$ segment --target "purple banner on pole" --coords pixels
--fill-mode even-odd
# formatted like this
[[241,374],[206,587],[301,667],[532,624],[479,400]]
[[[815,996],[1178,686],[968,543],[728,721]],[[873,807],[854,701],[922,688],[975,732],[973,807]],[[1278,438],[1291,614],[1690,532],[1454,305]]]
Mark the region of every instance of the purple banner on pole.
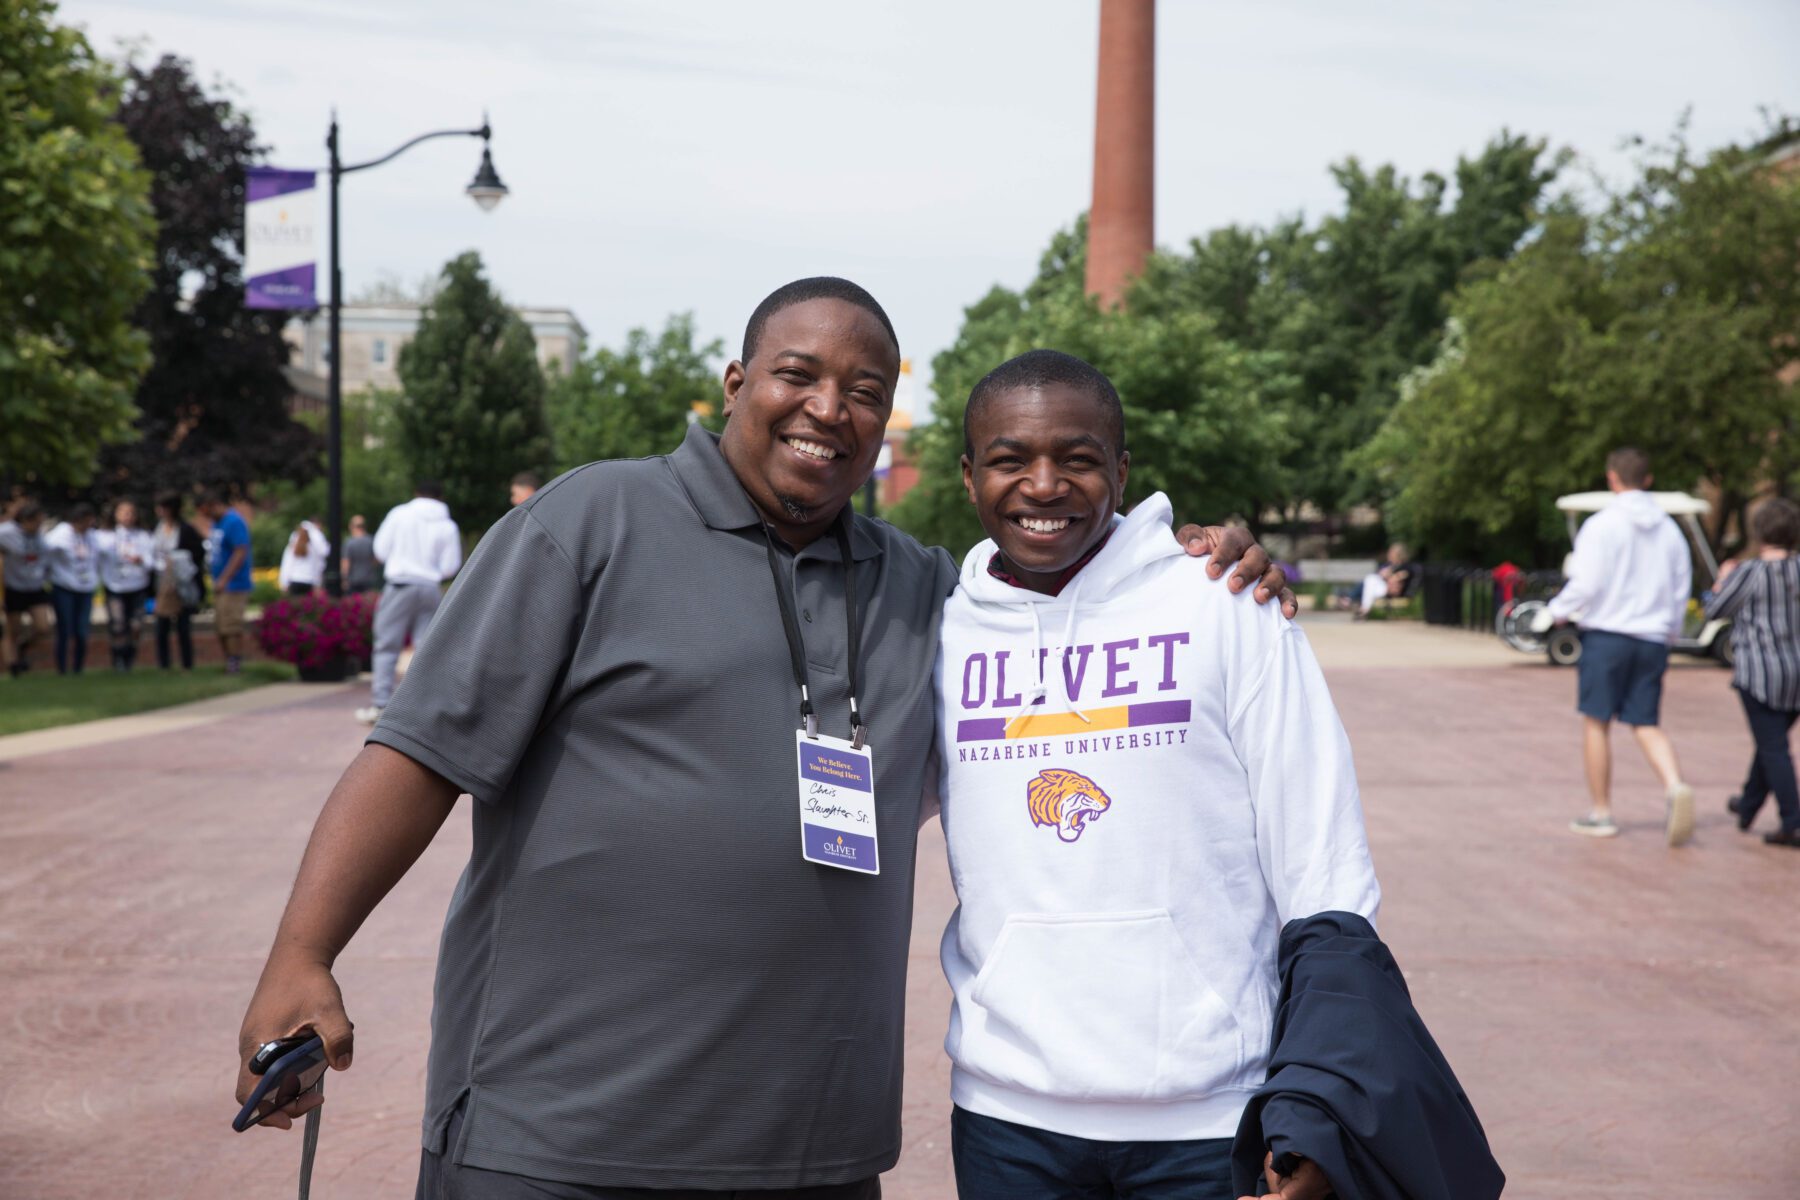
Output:
[[245,305],[255,309],[310,309],[318,307],[315,291],[316,275],[315,227],[316,173],[255,166],[247,171],[245,214]]
[[318,307],[315,291],[315,264],[301,266],[254,277],[246,281],[245,298],[246,307],[260,309],[309,309]]
[[311,190],[315,184],[315,172],[290,170],[267,167],[249,167],[246,172],[246,201],[253,202],[291,193]]

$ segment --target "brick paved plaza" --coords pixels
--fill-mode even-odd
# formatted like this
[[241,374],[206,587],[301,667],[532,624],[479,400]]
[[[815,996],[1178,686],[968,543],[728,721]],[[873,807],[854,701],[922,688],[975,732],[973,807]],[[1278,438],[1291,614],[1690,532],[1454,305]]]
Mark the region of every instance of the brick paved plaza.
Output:
[[[1372,844],[1386,895],[1381,921],[1425,1014],[1483,1117],[1515,1197],[1791,1199],[1800,1193],[1800,1082],[1792,1029],[1800,996],[1799,855],[1736,834],[1720,803],[1740,777],[1750,746],[1726,673],[1698,663],[1671,671],[1664,718],[1702,799],[1695,844],[1672,852],[1661,843],[1661,801],[1635,748],[1619,741],[1621,838],[1595,843],[1564,831],[1583,803],[1572,676],[1507,653],[1480,635],[1381,625],[1358,627],[1307,617],[1356,750]],[[0,739],[0,1008],[0,1197],[277,1197],[292,1194],[298,1135],[230,1133],[235,1033],[316,809],[363,734],[351,717],[361,691],[291,687],[227,715],[140,723],[146,735],[100,742]],[[440,919],[469,845],[461,812],[362,932],[338,970],[358,1032],[354,1070],[330,1077],[315,1193],[325,1199],[412,1195],[431,975]],[[894,1200],[949,1197],[947,1067],[939,1045],[948,1002],[935,954],[952,901],[935,825],[922,842],[910,993],[905,1153],[884,1190]]]

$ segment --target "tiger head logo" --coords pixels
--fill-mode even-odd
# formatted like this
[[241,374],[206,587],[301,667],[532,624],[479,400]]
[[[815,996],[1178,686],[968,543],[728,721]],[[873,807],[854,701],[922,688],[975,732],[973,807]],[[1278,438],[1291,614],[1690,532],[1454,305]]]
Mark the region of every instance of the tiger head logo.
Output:
[[1027,786],[1028,807],[1035,826],[1054,826],[1060,839],[1067,843],[1078,840],[1088,822],[1103,814],[1111,805],[1110,797],[1090,779],[1072,770],[1052,768],[1041,771]]

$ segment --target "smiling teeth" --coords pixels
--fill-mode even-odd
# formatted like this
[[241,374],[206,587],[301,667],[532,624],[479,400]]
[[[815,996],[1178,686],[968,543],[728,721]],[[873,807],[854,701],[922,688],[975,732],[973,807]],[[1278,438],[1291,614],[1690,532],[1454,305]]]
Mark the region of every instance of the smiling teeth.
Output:
[[836,451],[830,448],[814,442],[798,439],[788,439],[786,443],[799,451],[810,456],[823,460],[831,460],[837,456]]
[[1046,533],[1055,533],[1067,528],[1070,523],[1070,519],[1066,518],[1054,520],[1047,520],[1031,518],[1019,518],[1019,524],[1029,532]]

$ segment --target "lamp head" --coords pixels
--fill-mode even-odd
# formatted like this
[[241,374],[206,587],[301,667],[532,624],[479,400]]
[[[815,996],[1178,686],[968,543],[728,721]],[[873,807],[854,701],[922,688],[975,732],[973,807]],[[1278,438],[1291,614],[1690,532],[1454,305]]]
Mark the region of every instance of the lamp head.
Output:
[[491,160],[491,154],[486,143],[486,126],[483,127],[484,147],[480,166],[466,193],[485,211],[492,211],[508,193],[508,189],[499,178]]

